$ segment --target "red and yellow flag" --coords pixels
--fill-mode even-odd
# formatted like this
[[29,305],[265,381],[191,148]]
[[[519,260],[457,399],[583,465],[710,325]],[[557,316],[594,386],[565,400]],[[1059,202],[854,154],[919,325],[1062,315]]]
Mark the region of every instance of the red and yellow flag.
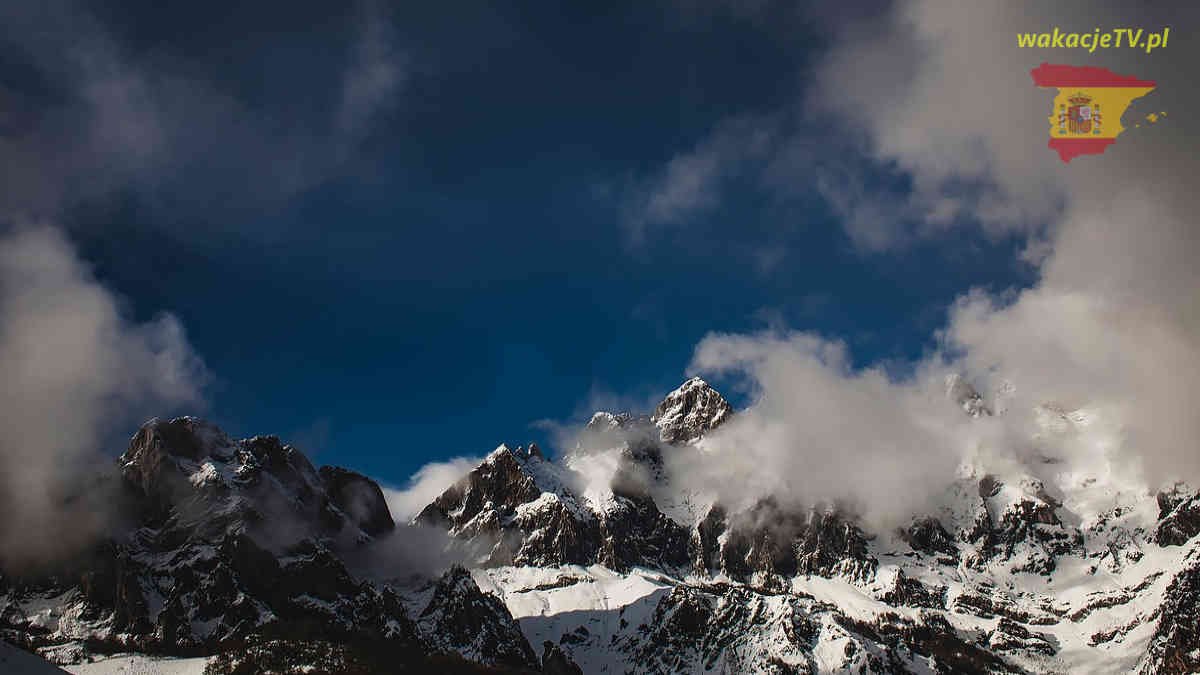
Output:
[[1151,92],[1157,86],[1154,81],[1116,74],[1105,68],[1086,66],[1081,67],[1043,63],[1030,72],[1037,87],[1057,87],[1053,111],[1049,117],[1050,133],[1049,147],[1056,150],[1064,163],[1079,155],[1102,154],[1124,129],[1121,124],[1122,115],[1133,100]]

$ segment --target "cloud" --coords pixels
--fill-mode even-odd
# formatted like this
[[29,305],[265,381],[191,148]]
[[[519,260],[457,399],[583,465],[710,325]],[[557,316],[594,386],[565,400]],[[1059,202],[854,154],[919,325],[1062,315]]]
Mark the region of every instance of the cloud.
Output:
[[[29,565],[71,552],[105,527],[115,496],[82,487],[105,469],[123,434],[149,417],[202,408],[207,371],[189,343],[179,319],[167,313],[146,321],[132,319],[120,299],[93,276],[68,241],[74,210],[110,196],[132,194],[154,215],[149,220],[175,236],[209,238],[221,228],[262,237],[273,233],[238,227],[245,217],[278,208],[289,199],[351,168],[380,114],[394,106],[404,81],[403,59],[383,13],[374,5],[364,5],[341,77],[307,79],[280,97],[250,99],[227,82],[163,51],[135,49],[80,2],[49,0],[42,3],[0,6],[0,56],[19,76],[0,81],[0,162],[9,168],[0,189],[0,372],[4,373],[0,404],[0,506],[6,515],[0,525],[0,564]],[[208,227],[194,227],[194,214],[203,213]],[[11,223],[55,223],[4,229]]]
[[929,377],[896,383],[881,368],[852,369],[844,344],[806,333],[769,331],[750,335],[710,334],[697,346],[690,370],[734,378],[750,388],[755,403],[705,438],[703,454],[668,453],[669,470],[676,485],[714,497],[737,511],[766,496],[817,503],[843,502],[875,522],[902,520],[907,514],[921,511],[936,490],[952,481],[961,459],[961,443],[969,436],[968,419],[945,399],[939,383]]
[[[1048,224],[1060,218],[1071,188],[1055,153],[1040,149],[1037,141],[1046,135],[1047,94],[1032,86],[1028,70],[1051,54],[1016,49],[1016,32],[1068,24],[1080,15],[1099,25],[1164,25],[1180,18],[1183,11],[1129,9],[1123,12],[1081,4],[988,3],[958,4],[941,0],[902,0],[864,11],[815,9],[807,17],[831,35],[831,47],[813,61],[790,103],[757,118],[770,121],[760,146],[748,142],[742,117],[732,118],[639,183],[628,223],[638,235],[657,225],[678,225],[720,206],[724,186],[732,176],[746,177],[762,200],[790,200],[818,194],[834,210],[854,245],[868,254],[895,251],[918,239],[939,236],[951,228],[973,227],[989,238],[1041,236]],[[1135,72],[1166,59],[1165,52],[1149,56],[1127,51],[1087,55]],[[1182,63],[1182,47],[1170,57]]]
[[[1196,7],[1100,8],[1090,4],[993,3],[982,7],[924,0],[899,4],[873,35],[883,41],[914,39],[918,45],[902,68],[911,73],[901,86],[884,91],[864,80],[847,80],[823,90],[846,105],[863,105],[873,95],[889,112],[887,119],[860,119],[880,158],[890,158],[910,172],[929,203],[957,197],[952,184],[961,174],[989,187],[963,204],[984,230],[1005,229],[1025,233],[1040,256],[1039,281],[1009,298],[967,293],[952,310],[944,336],[961,367],[982,380],[1008,379],[1016,386],[1018,411],[1046,401],[1099,409],[1117,431],[1108,454],[1115,461],[1138,463],[1151,485],[1177,478],[1200,480],[1200,460],[1194,450],[1200,430],[1188,393],[1200,372],[1200,308],[1194,300],[1200,277],[1193,262],[1200,253],[1199,200],[1190,179],[1200,168],[1193,135],[1178,127],[1130,128],[1104,156],[1083,158],[1065,167],[1044,144],[1051,93],[1033,87],[1027,71],[1043,59],[1079,61],[1083,56],[1019,50],[1012,44],[1018,31],[1073,25],[1074,17],[1087,15],[1089,25],[1192,25],[1200,16]],[[1189,110],[1200,103],[1188,70],[1200,55],[1195,45],[1185,43],[1168,55],[1108,49],[1086,57],[1087,62],[1157,79],[1161,88],[1127,114],[1126,124],[1140,116],[1139,109]],[[842,44],[828,62],[868,72],[868,62],[855,61],[856,43]],[[1045,233],[1027,226],[1040,220],[1048,224]]]
[[650,228],[685,224],[690,220],[703,214],[718,204],[724,183],[736,175],[743,165],[766,152],[774,134],[774,121],[765,118],[745,117],[730,120],[718,126],[709,136],[687,151],[671,158],[658,172],[636,184],[626,195],[624,223],[631,240],[636,244],[642,243]]
[[[1069,469],[1120,478],[1151,489],[1177,479],[1200,481],[1200,421],[1191,392],[1200,376],[1200,266],[1200,195],[1192,185],[1200,167],[1194,135],[1179,127],[1130,128],[1103,157],[1082,158],[1065,167],[1045,145],[1051,93],[1034,88],[1027,71],[1042,60],[1076,56],[1016,49],[1016,32],[1072,25],[1083,15],[1091,26],[1192,25],[1200,16],[1196,8],[1097,9],[1094,5],[991,3],[984,5],[914,0],[896,3],[879,17],[840,26],[831,50],[821,62],[809,109],[838,115],[865,139],[860,156],[840,169],[845,176],[827,189],[851,236],[866,250],[886,251],[914,236],[937,236],[948,227],[975,227],[988,236],[1015,235],[1027,240],[1022,259],[1037,265],[1037,281],[1029,287],[996,293],[966,289],[946,317],[937,351],[911,365],[908,379],[888,378],[882,366],[851,369],[843,345],[802,334],[710,335],[697,346],[693,368],[746,379],[756,393],[750,410],[712,436],[711,460],[675,468],[681,479],[730,498],[770,494],[802,495],[807,499],[851,498],[871,513],[903,512],[928,498],[959,462],[983,461],[985,470],[1014,465],[1031,473],[1030,452],[1053,455]],[[1192,110],[1200,103],[1188,70],[1200,55],[1195,45],[1183,44],[1170,54],[1123,50],[1088,55],[1087,61],[1158,80],[1161,88],[1142,104],[1146,110]],[[936,406],[939,375],[960,370],[988,391],[1006,390],[1005,415],[963,425]],[[1041,405],[1088,412],[1092,423],[1071,436],[1039,433],[1037,419]],[[887,210],[872,189],[874,166],[912,181],[906,200]],[[791,167],[776,154],[782,176],[812,169],[812,163]],[[1136,104],[1125,124],[1141,115]]]
[[35,225],[0,235],[0,372],[4,373],[0,396],[0,552],[3,564],[20,566],[45,561],[80,545],[105,524],[110,504],[104,496],[80,497],[82,485],[96,480],[109,442],[146,418],[185,406],[192,408],[203,407],[202,387],[207,378],[204,366],[191,347],[177,318],[166,313],[144,323],[129,318],[117,297],[97,281],[58,229]]
[[452,485],[464,477],[482,462],[482,457],[455,457],[443,462],[432,462],[421,467],[410,477],[406,486],[400,489],[392,488],[384,488],[384,494],[393,519],[400,523],[407,523]]
[[[0,10],[5,30],[4,57],[28,70],[32,77],[0,83],[0,101],[7,104],[5,132],[0,138],[0,162],[23,169],[9,174],[0,196],[0,215],[61,221],[69,207],[124,191],[139,195],[147,208],[156,209],[161,223],[181,223],[192,213],[210,214],[210,227],[234,227],[243,217],[277,209],[289,199],[350,169],[379,114],[395,105],[404,79],[403,57],[392,38],[385,15],[366,5],[342,77],[327,81],[313,77],[281,96],[252,101],[219,78],[177,67],[173,61],[130,49],[80,4],[53,0],[37,5],[12,5]],[[195,236],[209,233],[198,228],[174,226],[173,234]],[[42,86],[28,86],[28,78]]]
[[345,73],[336,121],[337,135],[344,155],[360,143],[376,117],[394,105],[406,74],[404,61],[395,44],[395,39],[390,27],[377,4],[369,3],[363,9],[359,30],[359,35],[351,62]]
[[[899,205],[918,219],[925,234],[963,223],[978,224],[987,234],[1026,233],[1055,217],[1062,192],[1054,153],[1033,153],[1030,139],[1040,139],[1046,132],[1045,94],[1033,87],[1028,76],[1030,53],[1021,53],[1013,46],[1018,25],[1039,22],[1016,3],[966,4],[923,2],[899,2],[873,18],[843,26],[836,46],[825,55],[815,72],[816,84],[805,103],[813,110],[838,117],[852,129],[867,132],[866,156],[880,167],[896,166],[912,179],[911,191]],[[850,194],[844,197],[852,203],[862,203],[865,196]]]

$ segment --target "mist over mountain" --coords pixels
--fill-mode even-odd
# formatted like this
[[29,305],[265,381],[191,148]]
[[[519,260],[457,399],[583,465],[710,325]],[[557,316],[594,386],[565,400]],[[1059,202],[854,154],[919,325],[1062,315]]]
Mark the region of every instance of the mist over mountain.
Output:
[[[500,446],[474,466],[445,474],[449,484],[408,522],[394,520],[384,489],[365,475],[337,467],[314,467],[301,452],[269,435],[236,441],[198,417],[150,421],[140,429],[97,490],[116,496],[113,518],[85,549],[32,572],[5,564],[0,592],[3,637],[67,666],[130,652],[182,657],[206,656],[210,672],[307,667],[332,672],[422,672],[433,665],[456,672],[694,672],[834,672],[1190,672],[1194,650],[1188,615],[1194,605],[1200,496],[1183,482],[1158,490],[1105,464],[1072,462],[1069,453],[1107,427],[1101,412],[1045,404],[1026,416],[1005,405],[1012,389],[982,393],[953,373],[927,392],[910,383],[913,408],[898,399],[891,413],[865,406],[887,380],[843,383],[868,424],[891,423],[917,409],[954,431],[943,441],[954,471],[931,474],[903,470],[876,432],[843,428],[862,451],[836,459],[810,430],[820,415],[774,412],[766,392],[748,409],[736,410],[704,380],[694,377],[666,396],[651,414],[599,411],[579,431],[579,441],[550,458],[539,446]],[[794,382],[800,369],[837,367],[803,361],[768,368]],[[809,466],[813,482],[754,479]]]
[[[471,8],[380,2],[127,7],[49,0],[0,8],[0,665],[107,675],[119,669],[214,675],[241,673],[1200,673],[1200,419],[1193,390],[1200,377],[1200,154],[1191,125],[1200,5],[873,0],[801,7],[777,2],[673,2],[622,7]],[[1030,68],[1059,57],[1158,82],[1126,115],[1127,132],[1103,155],[1064,164],[1044,145],[1052,95],[1031,83]],[[1079,24],[1175,29],[1170,47],[1071,53],[1016,48],[1015,34]]]

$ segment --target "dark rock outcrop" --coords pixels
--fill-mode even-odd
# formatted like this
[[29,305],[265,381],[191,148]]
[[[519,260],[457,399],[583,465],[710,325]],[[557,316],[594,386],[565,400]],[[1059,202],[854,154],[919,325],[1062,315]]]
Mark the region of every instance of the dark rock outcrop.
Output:
[[931,517],[916,518],[909,527],[899,531],[899,536],[915,551],[933,556],[945,556],[953,560],[958,560],[958,550],[953,538],[945,529],[937,518]]
[[[595,562],[599,545],[599,529],[595,518],[557,478],[558,469],[540,457],[531,455],[520,448],[514,450],[502,445],[465,477],[447,490],[418,514],[414,522],[447,529],[452,536],[473,541],[489,551],[488,564],[590,564]],[[542,479],[556,482],[545,493],[538,483],[539,471],[548,472]]]
[[[783,507],[775,499],[764,499],[747,511],[728,516],[720,508],[713,508],[699,524],[693,540],[693,560],[698,564],[703,563],[707,572],[723,572],[736,579],[747,580],[756,575],[765,581],[790,578],[797,575],[842,576],[857,579],[870,579],[878,562],[868,553],[866,539],[861,530],[841,511],[835,508]],[[719,567],[711,566],[714,560],[719,561]]]
[[454,566],[442,576],[435,586],[431,599],[418,618],[420,628],[434,649],[444,653],[462,655],[470,660],[487,665],[534,669],[539,668],[539,662],[525,637],[503,603],[496,597],[481,591],[467,570],[460,566]]
[[995,651],[1003,653],[1031,653],[1052,656],[1057,652],[1057,641],[1049,635],[1029,630],[1021,624],[1008,618],[1002,617],[998,622],[996,628],[988,634],[988,646]]
[[1013,572],[1029,572],[1046,575],[1054,571],[1059,556],[1082,549],[1083,533],[1064,525],[1056,511],[1062,505],[1047,494],[1038,481],[1030,480],[1006,502],[1002,493],[1006,485],[991,475],[982,477],[978,484],[979,499],[973,524],[962,533],[961,539],[976,546],[976,553],[966,562],[973,566],[982,566],[993,560],[1013,561]]
[[667,443],[686,443],[696,440],[728,420],[733,413],[733,409],[724,397],[699,377],[693,377],[668,395],[656,408],[650,421],[659,428],[661,440]]
[[1153,536],[1154,541],[1163,546],[1180,546],[1200,533],[1200,494],[1182,484],[1178,484],[1170,488],[1159,492],[1156,498],[1159,509],[1159,520]]
[[536,499],[542,494],[533,477],[525,468],[515,453],[503,445],[490,455],[463,479],[454,484],[418,514],[414,521],[427,525],[461,529],[473,521],[487,508],[495,511],[498,515],[511,516],[516,507]]
[[617,570],[639,565],[669,569],[687,566],[687,531],[662,513],[640,485],[618,484],[604,509],[593,509],[571,490],[565,469],[534,455],[502,446],[469,474],[437,498],[416,517],[417,523],[446,528],[452,536],[476,542],[488,549],[487,564],[548,565],[601,563]]
[[548,641],[544,641],[543,645],[542,668],[543,675],[583,675],[582,669],[555,643]]
[[374,537],[392,531],[395,526],[382,491],[378,484],[359,473],[339,467],[322,466],[319,473],[326,492],[334,505],[350,518],[351,522],[365,533]]
[[918,580],[909,577],[902,572],[898,570],[892,585],[880,598],[892,606],[902,606],[940,609],[944,609],[947,590],[946,586],[929,587]]
[[[129,510],[121,526],[79,559],[64,563],[63,569],[7,580],[0,616],[0,632],[30,647],[48,647],[71,640],[97,652],[136,651],[185,655],[222,653],[254,639],[301,644],[369,645],[369,654],[399,664],[421,662],[431,647],[405,611],[403,599],[391,588],[356,578],[343,561],[342,553],[361,548],[394,528],[379,486],[362,475],[333,466],[317,471],[302,453],[269,435],[234,442],[212,424],[191,417],[166,421],[153,420],[140,429],[118,462]],[[532,652],[502,604],[491,597],[475,625],[476,636],[487,630],[515,646],[520,667],[537,667]],[[455,598],[435,594],[426,614],[467,620]],[[26,606],[53,607],[53,612],[80,617],[71,623],[46,626],[23,610]]]
[[598,562],[614,569],[622,570],[638,565],[659,569],[672,570],[684,568],[688,561],[688,535],[684,528],[660,512],[651,498],[644,495],[618,495],[612,508],[605,511],[599,516],[600,547],[596,558]]
[[1147,652],[1139,668],[1139,672],[1145,675],[1177,675],[1200,672],[1200,559],[1193,553],[1187,566],[1172,579],[1164,595],[1157,626],[1151,638]]

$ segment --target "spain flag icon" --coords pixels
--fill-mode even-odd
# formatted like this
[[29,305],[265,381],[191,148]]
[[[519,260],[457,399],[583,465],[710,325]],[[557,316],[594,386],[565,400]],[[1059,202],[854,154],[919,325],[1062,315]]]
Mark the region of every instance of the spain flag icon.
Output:
[[1049,147],[1056,150],[1065,164],[1077,156],[1103,153],[1124,130],[1121,124],[1121,117],[1132,101],[1151,92],[1157,86],[1154,81],[1114,73],[1106,68],[1042,63],[1030,72],[1037,87],[1053,87],[1057,89],[1053,111],[1049,117],[1050,127]]

